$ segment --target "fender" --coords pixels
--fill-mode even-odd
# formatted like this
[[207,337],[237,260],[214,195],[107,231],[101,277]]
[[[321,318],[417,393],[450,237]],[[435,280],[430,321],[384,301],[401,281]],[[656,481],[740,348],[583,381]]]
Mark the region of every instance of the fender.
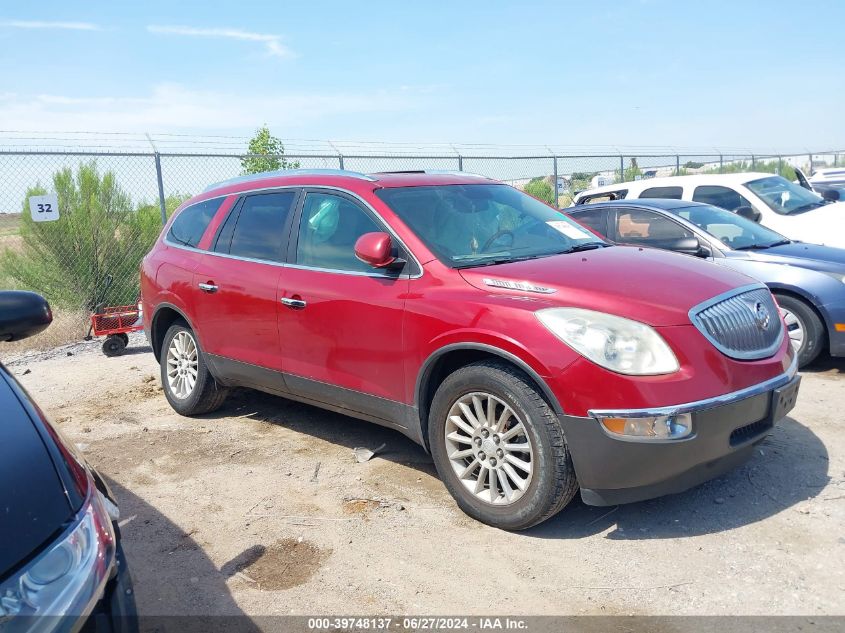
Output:
[[439,348],[428,356],[421,367],[416,380],[414,405],[421,412],[422,397],[433,368],[437,360],[449,352],[460,350],[473,350],[482,351],[497,356],[514,364],[527,374],[540,388],[557,415],[565,413],[560,403],[542,376],[526,362],[518,356],[497,346],[478,342],[460,342],[445,345]]
[[150,336],[150,340],[156,360],[159,360],[161,349],[156,349],[157,331],[158,328],[157,323],[158,317],[163,309],[170,309],[177,313],[188,325],[198,340],[201,348],[204,348],[200,334],[186,315],[184,310],[169,302],[161,302],[156,307],[151,318]]

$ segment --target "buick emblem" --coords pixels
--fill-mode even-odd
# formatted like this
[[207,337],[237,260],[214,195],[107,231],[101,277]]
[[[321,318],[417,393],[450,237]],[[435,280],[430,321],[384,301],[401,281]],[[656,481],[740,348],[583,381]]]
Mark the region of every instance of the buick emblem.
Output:
[[771,318],[770,317],[770,313],[766,306],[761,302],[756,302],[751,306],[750,306],[753,313],[756,326],[761,330],[766,331],[769,327]]

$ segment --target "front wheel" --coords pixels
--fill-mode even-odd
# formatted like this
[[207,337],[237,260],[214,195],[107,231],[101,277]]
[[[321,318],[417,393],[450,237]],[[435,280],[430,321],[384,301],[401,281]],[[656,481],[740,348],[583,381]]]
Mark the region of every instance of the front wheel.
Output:
[[527,376],[512,366],[498,361],[482,361],[463,367],[447,377],[437,390],[431,406],[429,422],[429,441],[435,465],[442,480],[463,511],[479,521],[507,530],[519,530],[531,527],[551,517],[569,503],[578,488],[572,461],[557,417]]
[[161,378],[166,398],[174,410],[181,415],[190,416],[212,412],[222,406],[228,391],[217,383],[208,370],[204,356],[193,331],[180,322],[171,326],[165,335],[160,358]]
[[776,294],[775,296],[785,323],[787,331],[793,349],[798,358],[798,367],[803,367],[814,361],[821,352],[823,347],[825,330],[822,322],[811,307],[801,300],[788,295]]

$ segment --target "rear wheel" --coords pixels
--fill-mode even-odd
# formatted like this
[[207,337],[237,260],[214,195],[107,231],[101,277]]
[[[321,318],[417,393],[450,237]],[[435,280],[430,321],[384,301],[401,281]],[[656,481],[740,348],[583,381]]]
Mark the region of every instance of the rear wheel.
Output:
[[162,385],[167,399],[173,409],[182,415],[191,416],[212,412],[222,406],[227,394],[227,389],[218,384],[208,370],[204,355],[192,330],[179,322],[169,328],[165,335],[160,360]]
[[557,417],[526,375],[506,363],[495,361],[483,361],[463,367],[447,377],[438,389],[432,402],[429,425],[429,441],[436,468],[442,480],[463,511],[479,521],[508,530],[526,529],[554,515],[572,499],[578,488],[571,458]]
[[825,330],[822,322],[812,308],[803,301],[788,295],[776,294],[776,298],[782,314],[793,349],[798,357],[799,368],[807,365],[816,359],[823,349]]

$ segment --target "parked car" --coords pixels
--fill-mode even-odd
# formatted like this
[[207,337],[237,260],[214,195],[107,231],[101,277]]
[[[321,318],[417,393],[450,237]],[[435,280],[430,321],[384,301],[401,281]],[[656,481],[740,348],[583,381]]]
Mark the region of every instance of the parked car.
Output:
[[796,167],[794,170],[796,174],[797,184],[809,190],[814,192],[828,200],[833,201],[845,200],[845,168],[827,168],[818,170],[808,179],[801,169]]
[[394,428],[430,450],[440,477],[461,508],[476,519],[507,529],[524,529],[545,520],[567,505],[579,489],[586,504],[604,505],[635,501],[684,490],[738,465],[794,405],[799,384],[795,357],[771,294],[764,285],[734,271],[673,253],[611,245],[558,211],[516,189],[482,177],[459,173],[379,173],[297,170],[244,177],[216,185],[181,205],[142,264],[141,287],[145,329],[160,365],[164,394],[177,413],[199,415],[221,407],[230,386],[252,387]]
[[625,200],[578,206],[570,209],[572,217],[613,242],[660,248],[697,256],[748,275],[766,284],[774,295],[783,315],[791,342],[799,359],[799,367],[809,364],[825,349],[833,356],[845,356],[845,250],[793,241],[752,221],[720,208],[710,205],[679,200],[649,199],[645,200]]
[[621,183],[582,191],[574,198],[573,205],[577,205],[610,200],[628,199],[661,198],[702,202],[729,210],[759,222],[765,226],[791,239],[841,248],[845,248],[845,202],[838,202],[838,194],[827,199],[779,176],[766,173],[737,173],[667,177]]
[[[120,541],[117,502],[103,479],[60,434],[14,377],[0,363],[0,406],[3,434],[0,450],[0,508],[2,512],[0,523],[0,628],[7,633],[22,631],[137,630],[131,581]],[[44,330],[53,319],[47,301],[33,292],[4,291],[0,293],[0,341],[20,340]]]

